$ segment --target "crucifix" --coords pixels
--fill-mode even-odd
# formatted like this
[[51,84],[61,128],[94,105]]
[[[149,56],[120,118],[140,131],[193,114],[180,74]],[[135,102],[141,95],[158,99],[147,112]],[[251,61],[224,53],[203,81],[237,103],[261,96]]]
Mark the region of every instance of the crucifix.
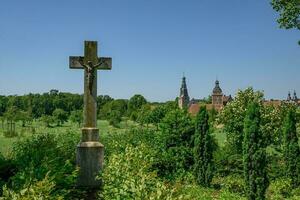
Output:
[[97,57],[97,41],[84,41],[84,56],[69,56],[69,67],[72,69],[84,69],[84,110],[83,114],[84,124],[82,130],[82,137],[77,149],[76,161],[79,168],[78,186],[88,187],[90,188],[97,187],[101,184],[100,180],[96,180],[96,177],[101,169],[103,164],[104,151],[104,147],[99,141],[99,130],[97,126],[97,70],[110,70],[112,67],[112,59],[107,57]]

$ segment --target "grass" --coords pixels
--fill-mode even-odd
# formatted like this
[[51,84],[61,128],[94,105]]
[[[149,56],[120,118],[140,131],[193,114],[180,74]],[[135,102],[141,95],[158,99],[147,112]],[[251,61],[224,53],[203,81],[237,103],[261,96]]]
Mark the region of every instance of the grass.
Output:
[[[21,123],[16,123],[16,132],[17,132],[19,136],[11,138],[4,137],[4,131],[6,131],[5,127],[0,127],[0,153],[4,155],[4,156],[8,156],[11,151],[12,147],[14,143],[15,142],[25,137],[31,136],[33,134],[32,129],[32,127],[35,131],[34,135],[35,134],[44,133],[46,132],[51,133],[58,134],[62,132],[76,132],[81,135],[81,127],[80,127],[76,124],[71,122],[67,122],[60,126],[45,127],[42,123],[38,121],[34,121],[30,126],[23,127],[22,128]],[[101,135],[112,134],[116,132],[125,131],[132,127],[136,126],[136,123],[135,123],[131,121],[122,121],[119,128],[117,128],[110,126],[108,122],[104,120],[98,120],[97,127],[99,128],[99,132]]]

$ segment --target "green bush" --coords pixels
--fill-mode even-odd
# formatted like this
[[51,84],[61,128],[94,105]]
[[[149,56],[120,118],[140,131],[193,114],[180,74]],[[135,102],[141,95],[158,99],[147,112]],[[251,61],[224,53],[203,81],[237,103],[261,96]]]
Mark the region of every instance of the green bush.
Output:
[[211,134],[211,130],[209,124],[209,116],[207,111],[205,107],[201,107],[199,112],[196,118],[195,128],[194,143],[194,150],[193,148],[194,156],[194,171],[196,179],[198,184],[206,187],[210,186],[211,181],[214,175],[214,171],[213,152],[214,152],[216,148],[216,144],[212,135]]
[[265,145],[263,139],[264,138],[260,128],[261,122],[261,118],[260,105],[257,103],[251,103],[248,107],[244,123],[244,129],[243,152],[244,174],[245,181],[246,195],[248,199],[254,199],[261,200],[265,199],[265,194],[267,187],[268,189],[269,181],[267,175],[266,166],[267,168]]
[[49,134],[48,133],[35,135],[24,139],[16,143],[13,148],[12,154],[12,158],[16,166],[16,174],[8,180],[9,185],[13,190],[18,191],[26,186],[31,185],[33,181],[35,182],[42,181],[48,173],[52,178],[54,182],[56,190],[67,190],[73,187],[76,179],[77,173],[75,165],[75,147],[79,140],[78,135],[67,132],[65,133],[61,133],[61,135]]
[[113,154],[110,158],[108,163],[105,167],[102,176],[104,184],[103,191],[101,197],[105,199],[172,199],[172,190],[167,187],[168,186],[159,180],[155,172],[151,170],[151,166],[154,160],[154,155],[155,155],[152,151],[152,149],[142,144],[142,145],[135,147],[128,145],[124,152],[117,154]]
[[136,128],[132,128],[127,131],[123,132],[122,131],[110,133],[105,135],[100,135],[101,139],[100,139],[103,144],[104,144],[105,148],[105,158],[109,157],[113,154],[125,152],[126,147],[127,145],[131,145],[135,147],[140,145],[141,144],[145,144],[148,146],[154,148],[152,149],[157,149],[157,146],[159,146],[159,134],[153,130],[147,129]]
[[49,178],[47,174],[44,179],[29,184],[25,184],[19,191],[14,191],[10,189],[5,186],[3,188],[3,195],[0,199],[3,200],[54,200],[60,200],[64,197],[58,194],[54,194],[55,185],[54,181]]
[[296,125],[297,121],[296,116],[296,110],[292,108],[288,111],[284,123],[283,133],[284,135],[284,157],[286,165],[286,171],[289,178],[291,179],[293,188],[296,188],[300,186],[300,161],[299,154],[300,156],[299,140],[297,136]]
[[242,156],[241,154],[237,154],[233,153],[236,151],[230,151],[232,150],[230,146],[226,144],[224,147],[221,147],[216,150],[214,154],[215,163],[216,167],[216,171],[217,175],[222,177],[230,175],[235,175],[242,174],[243,172],[243,161]]
[[236,193],[241,195],[244,196],[245,194],[245,183],[243,179],[243,177],[236,175],[229,175],[231,176],[224,177],[222,180],[222,186],[221,184],[222,189],[226,190],[232,193]]
[[271,183],[267,191],[267,197],[272,200],[286,199],[290,195],[292,190],[291,186],[291,182],[290,180],[285,178],[280,178],[282,179],[278,179],[272,182]]
[[194,163],[193,154],[193,140],[194,130],[193,123],[189,115],[185,111],[177,109],[169,112],[165,116],[160,125],[161,129],[161,135],[160,140],[162,141],[160,149],[161,153],[160,159],[156,166],[158,170],[159,175],[166,178],[173,179],[179,174],[180,175],[186,171],[191,169]]
[[16,168],[16,167],[12,160],[4,158],[4,157],[0,152],[0,197],[2,193],[2,187],[9,179],[11,177],[15,174]]

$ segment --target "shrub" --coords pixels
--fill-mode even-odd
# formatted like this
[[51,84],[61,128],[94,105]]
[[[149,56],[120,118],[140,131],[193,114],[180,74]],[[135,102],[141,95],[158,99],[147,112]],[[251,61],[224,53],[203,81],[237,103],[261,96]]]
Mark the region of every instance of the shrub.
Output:
[[63,196],[56,194],[52,193],[54,192],[55,184],[53,180],[46,175],[42,180],[34,182],[33,183],[24,185],[19,191],[14,191],[4,186],[3,191],[3,197],[0,197],[1,200],[33,200],[37,199],[54,200],[58,200],[63,199]]
[[289,193],[290,195],[291,190],[290,185],[290,181],[286,179],[280,179],[272,182],[271,183],[267,191],[267,197],[269,197],[271,199],[284,199],[286,198]]
[[226,190],[232,193],[237,193],[244,196],[246,192],[245,191],[245,183],[243,179],[243,177],[236,175],[229,175],[231,176],[224,177],[222,180],[222,186],[221,184],[222,189]]
[[245,183],[246,189],[247,198],[251,200],[254,199],[260,200],[265,199],[265,192],[268,186],[268,182],[266,170],[266,152],[264,146],[263,135],[260,130],[261,119],[260,112],[260,108],[258,103],[251,103],[248,108],[248,110],[245,118],[244,127],[243,155]]
[[167,185],[157,179],[157,176],[155,172],[151,170],[151,166],[154,160],[154,155],[151,148],[148,147],[143,144],[139,146],[135,147],[128,145],[123,153],[115,154],[111,156],[107,165],[104,169],[102,176],[104,184],[103,191],[101,197],[105,199],[171,199],[173,191],[167,187]]
[[161,129],[161,137],[162,145],[160,151],[162,152],[160,161],[157,164],[158,173],[162,176],[166,177],[173,178],[174,175],[183,173],[183,172],[192,168],[193,164],[193,155],[192,151],[193,145],[192,138],[194,134],[194,130],[192,121],[189,115],[184,111],[178,109],[169,112],[162,121],[160,125]]
[[194,156],[195,168],[194,170],[196,179],[198,184],[208,187],[213,177],[214,169],[213,157],[213,153],[215,149],[215,143],[211,134],[210,131],[208,114],[205,107],[201,107],[199,112],[196,118],[195,130],[194,141]]
[[52,177],[57,189],[62,188],[66,189],[73,187],[76,178],[75,157],[75,147],[78,140],[77,135],[69,133],[61,133],[61,135],[57,135],[45,133],[32,136],[18,142],[14,146],[12,153],[12,158],[16,166],[17,172],[15,176],[11,178],[11,184],[14,190],[21,189],[25,185],[31,184],[32,181],[41,181],[45,177],[47,173]]
[[285,119],[284,126],[284,156],[286,164],[286,172],[289,178],[291,179],[292,183],[291,183],[294,188],[300,186],[300,157],[299,159],[300,151],[299,146],[298,142],[299,142],[297,135],[296,126],[296,113],[294,109],[290,109]]

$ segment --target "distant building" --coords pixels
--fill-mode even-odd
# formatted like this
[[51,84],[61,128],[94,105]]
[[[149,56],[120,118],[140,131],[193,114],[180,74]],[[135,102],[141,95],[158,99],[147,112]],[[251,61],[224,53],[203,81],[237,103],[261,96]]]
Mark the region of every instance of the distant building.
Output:
[[[210,104],[204,104],[201,106],[206,106],[207,109],[210,110],[214,109],[218,111],[220,111],[228,102],[232,101],[232,99],[231,95],[227,96],[223,94],[221,87],[220,89],[220,84],[218,80],[216,80],[215,83],[215,87],[213,88],[212,95],[212,103]],[[198,99],[192,99],[188,107],[188,110],[192,115],[196,115],[199,111],[201,103],[198,103],[201,101]]]
[[212,108],[213,108],[219,111],[230,101],[232,100],[232,98],[230,94],[229,96],[223,95],[222,89],[220,87],[219,82],[217,79],[215,82],[215,86],[212,93]]
[[290,92],[288,92],[287,102],[294,103],[295,103],[300,106],[300,99],[298,99],[297,95],[295,90],[294,89],[293,97],[292,97]]
[[291,101],[292,100],[290,90],[288,93],[287,101]]
[[183,76],[182,81],[181,87],[180,90],[180,95],[178,101],[178,105],[180,109],[187,108],[188,108],[188,107],[190,103],[190,99],[188,93],[187,85],[186,84],[186,80],[185,76]]
[[291,99],[295,102],[299,102],[298,101],[297,95],[295,90],[294,89],[293,99]]

